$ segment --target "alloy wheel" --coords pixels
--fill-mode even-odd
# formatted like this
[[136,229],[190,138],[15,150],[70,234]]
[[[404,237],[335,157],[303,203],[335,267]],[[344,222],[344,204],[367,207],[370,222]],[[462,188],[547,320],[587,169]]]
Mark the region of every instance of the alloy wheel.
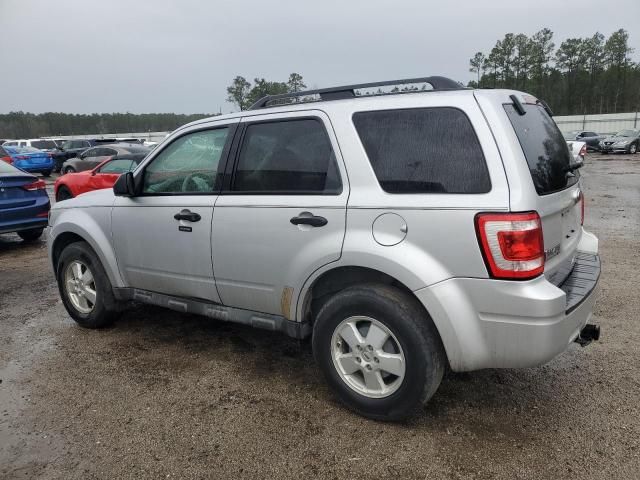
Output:
[[365,316],[353,316],[344,320],[336,327],[332,336],[331,347],[331,354],[335,368],[342,380],[353,390],[360,394],[370,398],[381,398],[386,397],[396,392],[401,385],[404,378],[406,367],[406,360],[400,344],[395,336],[388,327],[381,322],[373,318]]
[[65,273],[65,286],[66,292],[74,308],[81,313],[86,314],[90,313],[95,306],[97,294],[95,282],[93,274],[86,264],[78,260],[73,260],[67,267]]

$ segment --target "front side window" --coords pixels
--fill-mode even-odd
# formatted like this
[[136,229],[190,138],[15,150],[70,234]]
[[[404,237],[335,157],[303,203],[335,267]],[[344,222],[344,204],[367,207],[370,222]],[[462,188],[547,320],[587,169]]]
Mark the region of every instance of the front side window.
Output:
[[320,194],[333,195],[341,193],[342,187],[336,161],[329,138],[321,121],[314,119],[291,120],[250,124],[246,129],[233,182],[232,190],[239,192],[261,194]]
[[100,150],[102,149],[98,148],[94,148],[86,150],[81,154],[82,158],[96,157],[101,155]]
[[217,190],[218,167],[227,138],[229,129],[225,127],[213,130],[205,130],[191,133],[178,138],[161,151],[144,171],[143,193],[151,194],[168,193],[210,193]]
[[388,193],[399,194],[438,193],[473,194],[488,193],[491,188],[490,178],[481,146],[469,119],[460,109],[448,107],[423,108],[360,112],[353,114],[354,124],[381,188]]

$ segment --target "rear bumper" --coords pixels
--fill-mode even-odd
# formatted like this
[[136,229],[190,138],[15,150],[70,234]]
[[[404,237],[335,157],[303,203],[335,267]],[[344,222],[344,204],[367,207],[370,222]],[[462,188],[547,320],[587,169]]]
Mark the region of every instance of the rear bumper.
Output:
[[46,217],[44,218],[39,218],[24,220],[17,222],[9,224],[0,224],[0,234],[17,232],[20,231],[29,230],[47,227],[48,221]]
[[549,282],[542,276],[526,282],[505,281],[486,279],[454,278],[414,292],[430,313],[441,335],[453,371],[468,371],[486,368],[509,368],[532,367],[546,363],[565,350],[577,337],[592,315],[600,272],[600,260],[596,253],[579,252],[574,268],[564,284],[558,287]]

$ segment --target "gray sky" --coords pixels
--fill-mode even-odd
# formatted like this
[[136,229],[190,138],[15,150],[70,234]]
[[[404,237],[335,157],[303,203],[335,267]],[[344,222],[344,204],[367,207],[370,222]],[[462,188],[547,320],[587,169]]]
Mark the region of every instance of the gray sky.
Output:
[[621,27],[629,31],[635,62],[640,59],[640,0],[468,0],[431,2],[424,0],[326,0],[316,1],[252,0],[218,1],[192,0],[0,0],[0,57],[3,67],[0,76],[0,113],[19,110],[34,112],[55,111],[74,113],[107,112],[164,112],[191,113],[233,111],[233,106],[226,102],[226,87],[237,74],[251,80],[257,76],[285,82],[290,72],[302,73],[309,88],[360,82],[441,74],[465,82],[472,78],[467,61],[478,50],[486,52],[507,32],[531,34],[545,26],[553,30],[556,46],[566,37],[589,36],[598,31],[607,35]]

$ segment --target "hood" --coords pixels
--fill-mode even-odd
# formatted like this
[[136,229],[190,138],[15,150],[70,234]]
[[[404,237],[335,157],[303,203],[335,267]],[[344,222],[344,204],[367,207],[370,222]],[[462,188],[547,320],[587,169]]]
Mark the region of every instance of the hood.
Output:
[[101,189],[81,194],[78,196],[63,202],[58,202],[51,208],[54,209],[80,208],[93,207],[108,207],[112,206],[115,200],[115,196],[112,189]]

